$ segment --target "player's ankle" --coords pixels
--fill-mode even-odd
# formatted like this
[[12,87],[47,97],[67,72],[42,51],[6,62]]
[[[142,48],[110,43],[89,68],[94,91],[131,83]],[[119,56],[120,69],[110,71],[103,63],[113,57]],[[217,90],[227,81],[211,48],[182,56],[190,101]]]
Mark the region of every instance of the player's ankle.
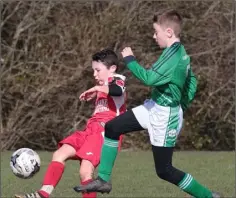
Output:
[[104,182],[109,182],[110,178],[110,175],[103,174],[99,174],[98,177],[98,179],[102,180]]
[[50,194],[42,190],[39,190],[38,192],[42,198],[49,198]]

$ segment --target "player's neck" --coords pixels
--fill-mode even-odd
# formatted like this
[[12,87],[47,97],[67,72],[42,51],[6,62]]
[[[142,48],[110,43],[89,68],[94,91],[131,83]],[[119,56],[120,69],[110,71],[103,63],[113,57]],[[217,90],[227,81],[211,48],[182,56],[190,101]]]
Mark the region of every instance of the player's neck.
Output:
[[174,39],[170,39],[167,43],[167,47],[169,47],[175,43],[176,42],[180,42],[180,39],[178,38],[172,38]]

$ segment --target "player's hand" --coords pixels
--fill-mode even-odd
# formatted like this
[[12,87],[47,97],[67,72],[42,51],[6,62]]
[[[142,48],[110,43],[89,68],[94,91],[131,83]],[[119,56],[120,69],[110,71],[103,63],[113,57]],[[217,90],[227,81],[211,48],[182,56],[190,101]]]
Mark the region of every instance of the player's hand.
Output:
[[96,98],[97,92],[94,86],[93,88],[89,89],[81,94],[79,98],[81,102],[82,101],[89,101],[93,99],[95,96]]
[[97,96],[97,92],[93,92],[93,93],[88,94],[87,98],[86,96],[86,101],[89,101],[93,99]]
[[131,48],[129,47],[125,47],[122,51],[121,53],[123,57],[124,58],[128,56],[134,56],[134,55]]
[[89,101],[96,97],[97,93],[95,92],[88,92],[86,91],[82,93],[79,98],[81,102],[82,101]]

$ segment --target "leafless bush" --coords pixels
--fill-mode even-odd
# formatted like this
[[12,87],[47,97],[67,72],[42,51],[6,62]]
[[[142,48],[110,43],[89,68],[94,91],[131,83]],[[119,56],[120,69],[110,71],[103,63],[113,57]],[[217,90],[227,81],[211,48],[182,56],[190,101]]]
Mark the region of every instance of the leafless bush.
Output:
[[[2,127],[1,135],[2,149],[14,149],[24,146],[29,146],[33,148],[53,150],[59,140],[66,136],[75,128],[82,129],[87,119],[91,114],[93,105],[78,102],[78,97],[81,92],[94,84],[91,75],[91,55],[102,48],[110,47],[119,53],[124,46],[131,46],[138,60],[146,67],[150,66],[157,58],[161,51],[157,47],[152,39],[152,16],[154,12],[159,12],[171,8],[179,9],[184,18],[184,30],[182,34],[182,40],[192,59],[192,66],[199,80],[199,87],[196,99],[186,115],[185,124],[178,146],[182,148],[213,149],[234,149],[234,100],[234,70],[235,60],[234,53],[235,33],[234,20],[235,12],[231,2],[222,1],[204,2],[155,1],[99,2],[27,2],[21,1],[4,3],[2,8],[1,39],[2,56],[1,61]],[[128,108],[141,104],[145,98],[149,97],[149,88],[145,87],[138,81],[132,77],[128,71],[122,67],[120,72],[128,76]],[[132,134],[126,135],[124,147],[137,146],[143,148],[148,148],[148,134],[140,131],[139,136]],[[145,137],[145,141],[139,141]]]

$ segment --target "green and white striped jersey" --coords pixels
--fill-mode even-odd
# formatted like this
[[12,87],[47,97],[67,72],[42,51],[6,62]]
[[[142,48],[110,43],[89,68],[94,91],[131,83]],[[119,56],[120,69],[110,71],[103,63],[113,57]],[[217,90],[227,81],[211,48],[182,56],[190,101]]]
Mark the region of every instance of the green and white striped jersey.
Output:
[[193,99],[196,91],[197,86],[197,82],[195,77],[191,69],[190,64],[190,58],[187,54],[183,45],[179,42],[176,42],[167,48],[166,47],[158,60],[154,63],[150,69],[146,69],[141,66],[136,60],[134,56],[129,56],[124,58],[128,68],[134,75],[146,85],[152,87],[151,98],[158,104],[162,106],[168,106],[173,107],[179,105],[181,105],[184,111],[186,109]]

